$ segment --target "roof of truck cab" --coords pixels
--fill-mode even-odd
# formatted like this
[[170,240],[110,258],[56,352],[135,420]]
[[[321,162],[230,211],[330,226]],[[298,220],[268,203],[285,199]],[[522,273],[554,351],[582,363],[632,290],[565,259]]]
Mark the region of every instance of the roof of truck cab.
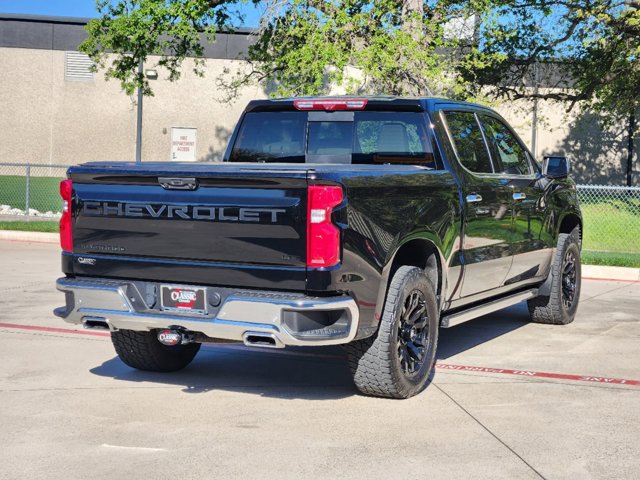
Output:
[[344,96],[307,96],[254,100],[250,101],[244,112],[258,111],[289,110],[294,110],[293,102],[296,100],[323,100],[366,99],[368,102],[368,106],[389,107],[399,110],[428,111],[433,109],[435,105],[442,104],[467,106],[477,108],[490,108],[482,105],[469,102],[448,99],[440,97],[415,97],[393,96],[342,95]]

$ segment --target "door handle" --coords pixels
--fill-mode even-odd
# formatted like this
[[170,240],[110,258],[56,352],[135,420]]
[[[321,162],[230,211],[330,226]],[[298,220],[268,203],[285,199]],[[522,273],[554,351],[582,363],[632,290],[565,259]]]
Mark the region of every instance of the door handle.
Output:
[[482,196],[477,194],[470,194],[466,196],[466,199],[467,203],[477,203],[482,201]]
[[526,195],[524,193],[516,192],[512,195],[513,200],[517,200],[516,201],[520,200],[524,200],[526,197]]

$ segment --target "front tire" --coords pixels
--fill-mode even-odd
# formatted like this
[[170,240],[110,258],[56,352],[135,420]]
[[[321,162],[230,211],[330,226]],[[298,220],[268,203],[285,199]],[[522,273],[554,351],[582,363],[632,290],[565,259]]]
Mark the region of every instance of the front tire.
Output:
[[423,270],[417,267],[401,266],[394,275],[390,285],[382,317],[377,334],[373,337],[352,342],[346,346],[351,370],[356,387],[364,394],[392,398],[408,398],[414,396],[425,388],[434,367],[438,333],[439,317],[434,289]]
[[192,343],[184,345],[167,346],[160,343],[157,339],[156,332],[152,331],[147,332],[128,330],[119,330],[111,333],[111,338],[117,354],[126,365],[139,370],[158,372],[170,372],[180,370],[189,365],[201,347],[199,343]]
[[552,277],[549,295],[537,297],[528,301],[528,306],[532,322],[536,323],[560,325],[565,325],[570,323],[574,320],[578,306],[581,287],[580,233],[577,227],[569,234],[559,234],[558,243],[550,273]]

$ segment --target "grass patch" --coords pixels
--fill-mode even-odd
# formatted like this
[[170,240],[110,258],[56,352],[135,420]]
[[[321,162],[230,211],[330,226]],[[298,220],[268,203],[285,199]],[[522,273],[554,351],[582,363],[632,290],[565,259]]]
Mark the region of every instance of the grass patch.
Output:
[[584,251],[584,249],[581,254],[582,264],[591,265],[617,266],[624,267],[640,268],[640,254],[628,254],[605,252]]
[[59,225],[57,221],[0,221],[0,230],[16,230],[21,231],[44,232],[48,232],[57,233],[59,230]]
[[[61,200],[59,194],[59,185],[61,178],[57,177],[38,177],[32,176],[30,179],[30,209],[35,209],[41,212],[48,212],[46,211],[59,212],[61,209]],[[26,206],[26,176],[0,175],[0,205],[8,205],[14,208],[25,210]]]
[[584,250],[622,254],[632,253],[640,255],[640,207],[632,205],[623,205],[619,202],[600,202],[602,203],[581,204],[584,225],[583,240]]

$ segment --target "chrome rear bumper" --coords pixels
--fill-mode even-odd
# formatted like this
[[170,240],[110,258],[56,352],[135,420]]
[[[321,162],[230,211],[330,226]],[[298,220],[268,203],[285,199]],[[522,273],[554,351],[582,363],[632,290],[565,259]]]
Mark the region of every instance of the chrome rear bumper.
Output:
[[221,289],[200,286],[215,295],[220,305],[209,304],[204,315],[186,315],[163,311],[156,307],[158,284],[93,278],[59,278],[56,283],[57,289],[65,293],[67,306],[58,308],[53,312],[70,324],[82,324],[89,328],[98,325],[106,325],[112,331],[123,329],[141,331],[176,328],[205,335],[210,338],[244,342],[252,345],[251,339],[270,338],[269,345],[262,346],[283,347],[288,345],[307,346],[333,345],[348,343],[356,336],[359,314],[355,300],[349,296],[311,297],[295,293]]

